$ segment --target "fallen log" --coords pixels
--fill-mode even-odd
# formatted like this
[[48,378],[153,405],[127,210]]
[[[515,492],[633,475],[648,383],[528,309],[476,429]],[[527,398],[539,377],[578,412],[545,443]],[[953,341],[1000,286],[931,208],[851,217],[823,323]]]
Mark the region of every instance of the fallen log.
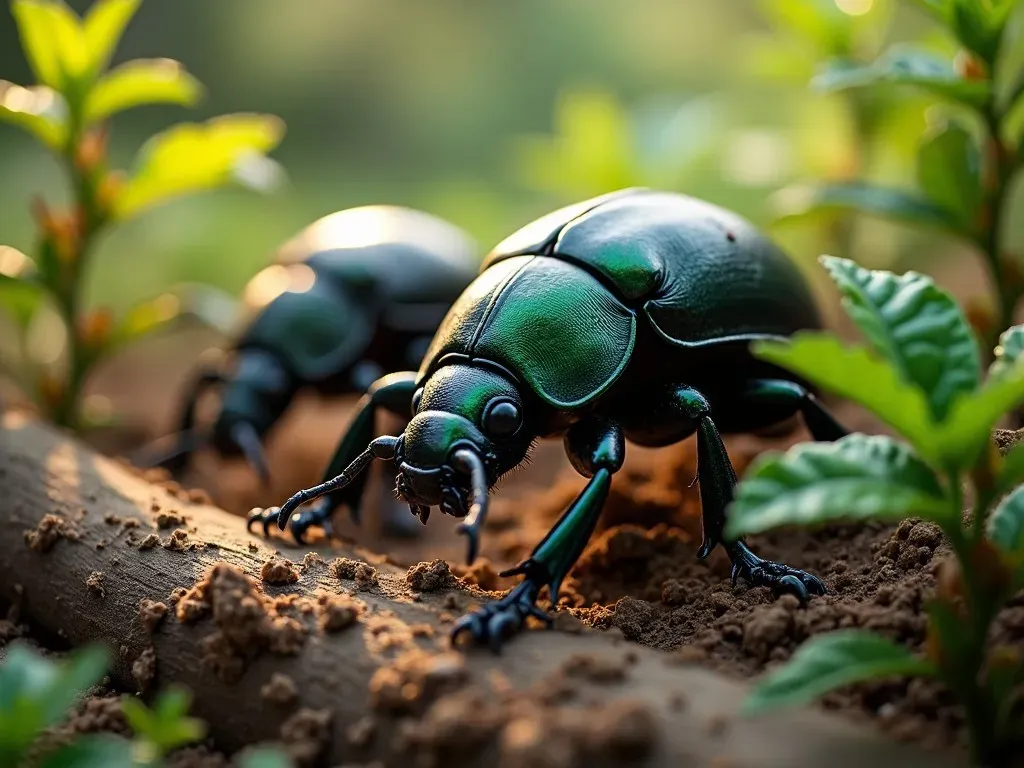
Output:
[[736,716],[747,688],[673,656],[627,643],[614,631],[597,633],[561,616],[554,632],[524,632],[498,657],[483,649],[451,650],[447,638],[452,620],[486,596],[456,580],[441,561],[407,570],[353,547],[299,549],[246,534],[243,520],[203,503],[192,493],[148,483],[138,472],[92,453],[76,442],[17,413],[7,413],[0,431],[0,596],[21,603],[22,616],[43,630],[58,633],[73,645],[99,641],[114,649],[114,678],[121,686],[149,691],[173,681],[195,692],[194,714],[206,720],[217,746],[229,751],[262,741],[282,741],[300,764],[471,765],[529,766],[609,765],[773,767],[792,766],[953,766],[962,761],[893,742],[872,730],[814,709],[749,720]]

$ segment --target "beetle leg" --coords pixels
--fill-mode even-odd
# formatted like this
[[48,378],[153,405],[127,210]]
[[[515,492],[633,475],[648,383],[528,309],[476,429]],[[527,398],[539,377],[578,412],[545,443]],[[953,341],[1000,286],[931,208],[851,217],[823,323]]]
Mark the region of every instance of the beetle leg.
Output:
[[596,416],[573,425],[567,433],[565,440],[566,450],[572,464],[582,474],[592,479],[547,535],[535,548],[527,560],[501,575],[523,574],[525,579],[500,600],[485,605],[457,621],[452,632],[453,643],[468,633],[476,643],[487,644],[497,653],[507,636],[521,629],[527,617],[532,615],[550,626],[552,619],[535,606],[541,587],[548,586],[552,603],[556,604],[560,585],[582,552],[593,531],[607,497],[612,476],[622,465],[624,458],[624,438],[621,428],[615,423]]
[[[400,372],[383,377],[372,385],[360,402],[355,415],[338,446],[324,474],[324,482],[338,475],[356,459],[373,439],[375,418],[380,408],[406,419],[410,416],[416,372]],[[326,494],[305,509],[296,511],[288,522],[290,531],[297,542],[303,543],[306,531],[315,525],[327,530],[324,524],[338,507],[346,505],[355,523],[360,523],[360,507],[368,473],[362,472],[343,488]],[[262,524],[266,535],[271,524],[281,525],[279,507],[273,507],[266,510],[255,510],[250,514],[247,526],[249,530],[257,522]]]
[[841,425],[813,393],[798,383],[783,379],[758,379],[748,383],[742,395],[743,408],[761,410],[777,408],[787,411],[799,410],[813,438],[818,441],[835,441],[847,435],[849,431]]
[[179,420],[176,445],[172,450],[158,457],[147,456],[148,450],[144,450],[142,455],[136,459],[136,463],[145,466],[159,466],[165,468],[174,476],[178,476],[187,468],[189,460],[196,447],[209,439],[205,436],[200,437],[195,431],[195,414],[198,402],[203,393],[212,387],[227,382],[226,374],[215,368],[203,368],[193,381],[182,403]]
[[825,586],[816,576],[786,565],[762,559],[753,553],[742,540],[724,541],[723,534],[726,518],[726,509],[732,500],[737,478],[718,429],[711,417],[710,405],[701,393],[691,388],[678,390],[681,400],[697,421],[698,477],[702,505],[703,541],[697,556],[704,558],[721,542],[733,563],[732,582],[741,577],[753,586],[768,586],[778,592],[789,591],[805,602],[810,594],[820,595],[825,593]]

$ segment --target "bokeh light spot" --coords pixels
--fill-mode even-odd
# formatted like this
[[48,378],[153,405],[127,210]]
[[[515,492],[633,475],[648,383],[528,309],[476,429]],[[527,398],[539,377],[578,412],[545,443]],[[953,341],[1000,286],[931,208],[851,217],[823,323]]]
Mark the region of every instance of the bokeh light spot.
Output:
[[859,16],[864,15],[870,12],[874,4],[874,0],[835,0],[836,5],[840,11],[851,16]]

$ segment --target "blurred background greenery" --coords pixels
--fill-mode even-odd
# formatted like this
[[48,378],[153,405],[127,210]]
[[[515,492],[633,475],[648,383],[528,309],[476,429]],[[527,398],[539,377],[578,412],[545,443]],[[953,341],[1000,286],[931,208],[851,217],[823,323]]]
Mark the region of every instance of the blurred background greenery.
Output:
[[[236,188],[174,202],[112,231],[100,243],[87,280],[88,301],[120,310],[181,280],[209,282],[236,294],[287,236],[323,214],[345,207],[380,202],[407,204],[442,216],[468,229],[485,249],[528,220],[556,206],[623,186],[646,185],[678,190],[728,206],[767,226],[773,222],[777,191],[802,179],[870,178],[897,184],[913,184],[914,149],[924,129],[946,109],[912,92],[821,94],[808,87],[817,63],[834,54],[870,60],[893,39],[921,41],[951,55],[955,48],[913,4],[886,0],[453,0],[377,2],[372,0],[179,0],[143,3],[113,61],[164,55],[181,60],[208,89],[199,110],[148,106],[115,119],[110,150],[115,165],[126,165],[144,138],[171,123],[235,111],[269,112],[285,119],[289,133],[274,155],[288,171],[287,183],[266,197]],[[934,272],[938,262],[963,254],[954,243],[884,222],[839,220],[779,224],[772,232],[818,280],[812,260],[823,251],[853,257],[867,266],[914,267]],[[31,197],[66,200],[66,184],[58,166],[29,135],[0,124],[0,242],[32,252]],[[0,79],[32,83],[8,7],[0,8]],[[75,11],[88,9],[88,0],[72,0]]]

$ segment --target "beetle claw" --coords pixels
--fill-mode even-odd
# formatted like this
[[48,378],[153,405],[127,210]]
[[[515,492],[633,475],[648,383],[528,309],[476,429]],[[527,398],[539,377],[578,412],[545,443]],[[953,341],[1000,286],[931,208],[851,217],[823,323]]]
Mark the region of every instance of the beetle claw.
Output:
[[804,571],[779,563],[759,558],[741,543],[738,549],[731,552],[734,557],[732,573],[733,584],[740,576],[752,586],[768,586],[775,594],[788,593],[795,595],[805,605],[811,595],[820,596],[828,593],[825,585],[818,577]]
[[467,536],[468,551],[467,562],[471,566],[475,561],[478,553],[479,545],[479,527],[475,524],[460,523],[456,529],[457,533]]
[[553,622],[552,618],[536,607],[535,603],[540,587],[530,578],[520,583],[501,599],[484,605],[477,610],[462,617],[455,623],[450,636],[453,644],[458,643],[461,638],[468,633],[476,644],[489,646],[494,653],[500,653],[502,644],[509,636],[522,629],[528,616],[534,616],[550,627]]

